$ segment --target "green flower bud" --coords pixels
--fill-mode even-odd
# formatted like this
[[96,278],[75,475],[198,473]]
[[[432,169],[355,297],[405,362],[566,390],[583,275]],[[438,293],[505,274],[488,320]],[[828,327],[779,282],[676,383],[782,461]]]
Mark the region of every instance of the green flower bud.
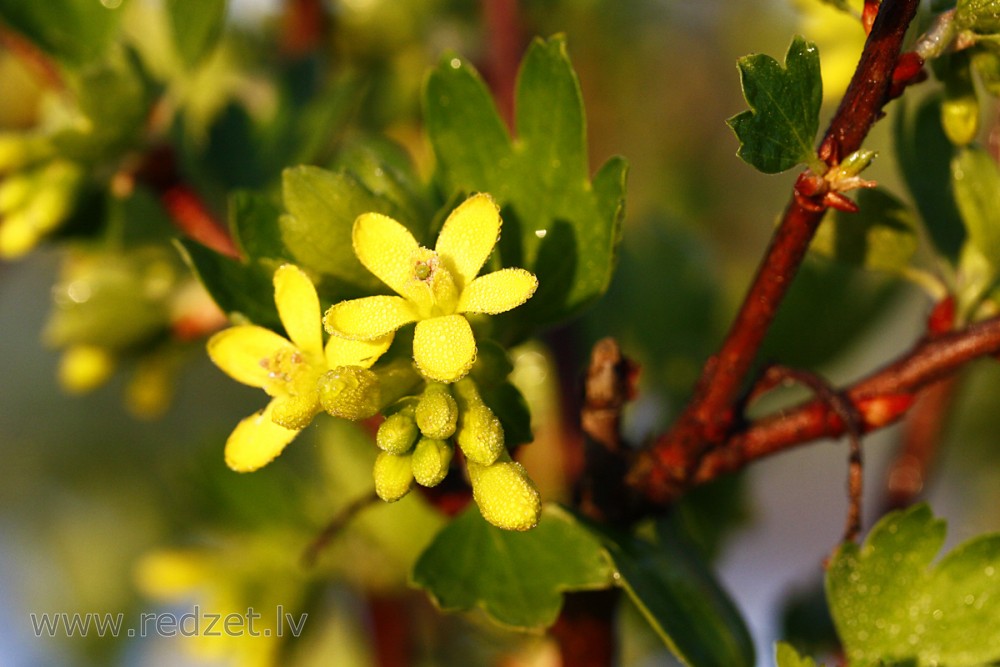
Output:
[[398,455],[405,454],[412,449],[420,434],[413,416],[413,408],[403,410],[387,417],[379,427],[376,436],[376,444],[382,450],[388,453]]
[[357,366],[341,366],[323,374],[318,381],[321,405],[329,414],[351,420],[367,419],[378,413],[380,406],[380,389],[377,376],[371,371]]
[[523,467],[510,459],[483,466],[470,461],[467,465],[473,489],[473,496],[484,518],[490,523],[502,529],[524,531],[533,528],[540,518],[541,506],[539,493]]
[[452,436],[455,432],[458,416],[458,406],[455,400],[451,395],[447,385],[439,383],[429,383],[416,406],[416,422],[421,432],[425,437],[437,439],[446,439]]
[[957,146],[965,146],[973,141],[978,133],[980,120],[980,111],[978,99],[974,93],[953,97],[947,96],[942,100],[941,109],[941,122],[946,135],[951,143]]
[[445,440],[433,439],[424,437],[419,440],[412,456],[412,470],[416,481],[423,486],[428,487],[436,486],[446,477],[453,454],[453,447]]
[[462,412],[461,426],[458,431],[457,441],[467,459],[482,465],[489,465],[495,462],[505,450],[504,432],[501,423],[494,413],[484,403],[477,403],[470,406]]
[[395,455],[385,452],[381,452],[376,459],[373,470],[376,494],[383,500],[387,502],[394,502],[405,496],[411,488],[414,478],[411,462],[411,455]]

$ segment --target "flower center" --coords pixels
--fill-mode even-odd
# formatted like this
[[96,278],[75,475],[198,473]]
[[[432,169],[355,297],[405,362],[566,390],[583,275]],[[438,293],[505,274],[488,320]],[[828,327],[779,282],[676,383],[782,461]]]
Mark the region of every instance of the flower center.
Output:
[[320,373],[316,367],[306,357],[300,350],[290,347],[283,347],[270,356],[260,360],[260,365],[268,371],[268,380],[264,387],[267,394],[273,397],[284,396],[298,396],[305,395],[315,390],[315,383]]
[[441,260],[440,256],[434,251],[420,247],[411,255],[411,282],[412,288],[408,296],[417,308],[422,319],[455,313],[458,302],[459,293],[454,278]]

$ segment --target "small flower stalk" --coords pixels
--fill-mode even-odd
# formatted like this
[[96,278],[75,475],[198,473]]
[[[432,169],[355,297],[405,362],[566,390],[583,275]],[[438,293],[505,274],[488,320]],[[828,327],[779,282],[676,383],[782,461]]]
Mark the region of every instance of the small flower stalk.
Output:
[[[275,303],[287,337],[257,325],[237,325],[215,335],[208,343],[209,357],[236,381],[263,389],[271,399],[264,408],[240,422],[226,443],[225,460],[234,471],[253,471],[272,461],[321,411],[348,420],[363,420],[380,414],[384,416],[374,439],[379,451],[373,470],[375,492],[387,503],[404,498],[414,486],[435,487],[463,461],[477,503],[487,521],[507,530],[527,530],[537,523],[541,510],[540,495],[523,467],[510,458],[501,421],[484,400],[472,371],[480,350],[468,314],[490,315],[505,312],[527,301],[537,289],[537,277],[522,268],[506,268],[478,276],[497,242],[501,225],[498,206],[488,194],[471,196],[447,217],[433,249],[424,248],[403,225],[381,214],[369,213],[357,217],[352,234],[355,251],[362,264],[397,294],[364,297],[334,304],[321,317],[320,298],[309,276],[293,265],[282,265],[274,275]],[[387,354],[399,329],[413,323],[412,347],[397,345]],[[486,354],[483,364],[496,367],[495,355]],[[324,328],[330,337],[323,343]]]

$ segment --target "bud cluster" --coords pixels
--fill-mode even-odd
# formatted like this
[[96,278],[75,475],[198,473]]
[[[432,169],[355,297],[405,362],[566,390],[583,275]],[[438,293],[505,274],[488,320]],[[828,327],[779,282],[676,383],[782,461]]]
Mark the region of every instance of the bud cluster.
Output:
[[528,530],[537,523],[541,505],[538,492],[522,466],[511,459],[505,445],[504,432],[499,417],[483,402],[474,377],[467,377],[453,384],[428,382],[420,395],[403,398],[391,407],[376,436],[376,443],[380,450],[374,469],[376,493],[385,501],[393,502],[406,495],[415,483],[425,487],[434,487],[445,478],[452,464],[457,447],[464,458],[474,497],[484,517],[492,524],[508,530]]
[[58,227],[69,215],[74,207],[83,182],[83,170],[76,162],[54,157],[54,149],[46,138],[32,134],[0,133],[0,258],[10,259],[22,256],[34,248],[42,238]]

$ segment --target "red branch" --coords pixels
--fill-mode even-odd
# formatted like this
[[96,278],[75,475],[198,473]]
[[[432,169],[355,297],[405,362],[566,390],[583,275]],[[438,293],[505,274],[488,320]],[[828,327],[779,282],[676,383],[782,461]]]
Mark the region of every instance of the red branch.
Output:
[[[736,407],[761,344],[798,269],[825,211],[823,201],[816,201],[794,192],[743,303],[718,353],[707,361],[691,401],[672,429],[639,457],[630,475],[633,485],[650,499],[663,496],[666,489],[687,482],[706,452],[725,443],[731,436],[738,417]],[[829,166],[837,165],[842,158],[859,149],[871,126],[881,117],[883,106],[898,93],[905,82],[894,76],[905,33],[916,12],[918,0],[884,0],[874,22],[853,79],[820,145],[819,155]],[[913,79],[912,73],[907,70],[907,80]]]
[[[976,323],[964,329],[921,341],[906,355],[843,390],[841,394],[851,401],[863,418],[863,431],[868,432],[894,423],[908,411],[921,389],[931,386],[947,378],[973,359],[1000,354],[1000,317]],[[687,486],[708,481],[722,474],[735,471],[756,460],[820,438],[835,438],[844,434],[846,428],[838,415],[824,401],[814,400],[762,419],[733,434],[723,446],[707,452],[683,486]],[[664,486],[658,489],[654,499],[665,503],[685,489],[680,485]]]

